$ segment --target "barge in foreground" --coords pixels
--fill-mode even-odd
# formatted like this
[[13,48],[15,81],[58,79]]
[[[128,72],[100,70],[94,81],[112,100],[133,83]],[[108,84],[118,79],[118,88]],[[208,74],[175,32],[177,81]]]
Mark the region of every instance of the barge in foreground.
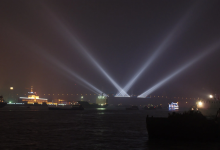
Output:
[[220,127],[218,121],[214,119],[213,120],[209,120],[200,113],[201,112],[195,111],[190,111],[182,114],[174,113],[166,118],[148,117],[147,115],[146,122],[146,128],[147,126],[149,140],[173,140],[192,141],[216,141],[220,139]]

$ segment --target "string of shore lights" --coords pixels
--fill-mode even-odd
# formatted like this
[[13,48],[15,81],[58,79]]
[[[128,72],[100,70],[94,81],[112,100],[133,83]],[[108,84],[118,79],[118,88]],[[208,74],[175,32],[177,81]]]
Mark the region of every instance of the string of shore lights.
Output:
[[[181,99],[188,99],[195,100],[200,98],[198,97],[199,98],[185,97],[177,96],[173,97],[167,96],[159,96],[151,95],[147,98],[165,98],[170,99],[168,98]],[[101,95],[99,94],[42,94],[45,96],[56,96],[54,95],[63,96],[92,96]],[[22,95],[28,95],[26,94],[16,94],[17,96]],[[139,95],[130,95],[131,97],[134,96],[134,97]],[[116,94],[111,94],[113,96]]]

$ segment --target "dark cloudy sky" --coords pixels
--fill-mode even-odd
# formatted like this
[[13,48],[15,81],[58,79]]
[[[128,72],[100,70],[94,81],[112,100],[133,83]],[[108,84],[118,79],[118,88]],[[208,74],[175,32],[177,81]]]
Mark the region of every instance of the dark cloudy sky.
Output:
[[[0,94],[6,94],[10,86],[14,86],[16,92],[25,93],[27,87],[34,86],[35,90],[41,93],[59,93],[63,92],[70,93],[84,93],[91,92],[80,83],[83,83],[75,77],[70,75],[61,68],[57,66],[57,62],[61,63],[99,89],[107,93],[116,93],[117,89],[112,84],[75,44],[70,35],[74,36],[88,52],[120,86],[124,86],[140,68],[154,53],[163,41],[167,39],[171,32],[175,30],[166,47],[143,73],[138,79],[129,91],[129,93],[140,94],[200,54],[214,43],[220,41],[220,1],[209,0],[205,1],[200,0],[196,1],[188,0],[153,0],[149,1],[135,0],[48,0],[42,1],[36,0],[0,0],[0,52],[1,56],[0,63]],[[220,79],[220,47],[208,54],[197,62],[173,78],[154,92],[154,94],[170,94],[184,96],[190,95],[195,96],[206,93],[219,92]]]

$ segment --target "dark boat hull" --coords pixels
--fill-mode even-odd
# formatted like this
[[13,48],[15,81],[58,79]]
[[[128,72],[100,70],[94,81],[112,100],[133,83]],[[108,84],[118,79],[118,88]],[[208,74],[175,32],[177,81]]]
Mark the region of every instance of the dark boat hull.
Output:
[[81,107],[88,108],[105,108],[109,105],[108,104],[104,105],[100,105],[96,104],[92,103],[94,104],[91,104],[86,101],[78,101],[79,104],[83,106]]
[[49,110],[83,110],[85,109],[81,106],[77,107],[66,108],[62,107],[48,107]]
[[83,105],[84,108],[105,108],[109,105],[98,106],[100,105],[96,105],[92,106],[94,105],[89,105],[85,106]]
[[126,108],[126,110],[138,110],[140,109],[136,106],[131,106],[133,107]]
[[138,110],[140,109],[132,108],[126,108],[126,110]]
[[187,121],[180,119],[161,118],[147,117],[146,120],[146,125],[148,133],[149,140],[173,140],[194,141],[214,141],[219,140],[220,136],[220,134],[219,125],[213,120],[202,121],[196,120],[199,122],[197,122],[190,120]]
[[147,107],[142,108],[145,110],[156,110],[156,108],[152,107],[147,108],[149,107]]

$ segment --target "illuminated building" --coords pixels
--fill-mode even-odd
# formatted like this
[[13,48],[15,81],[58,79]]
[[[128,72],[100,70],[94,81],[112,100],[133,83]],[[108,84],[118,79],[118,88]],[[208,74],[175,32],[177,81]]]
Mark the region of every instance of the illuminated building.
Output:
[[[31,92],[28,92],[28,97],[19,97],[19,102],[23,103],[32,104],[48,104],[48,99],[44,98],[39,98],[39,96],[37,96],[36,92],[33,92],[33,86],[31,86]],[[49,103],[51,103],[50,101]]]

